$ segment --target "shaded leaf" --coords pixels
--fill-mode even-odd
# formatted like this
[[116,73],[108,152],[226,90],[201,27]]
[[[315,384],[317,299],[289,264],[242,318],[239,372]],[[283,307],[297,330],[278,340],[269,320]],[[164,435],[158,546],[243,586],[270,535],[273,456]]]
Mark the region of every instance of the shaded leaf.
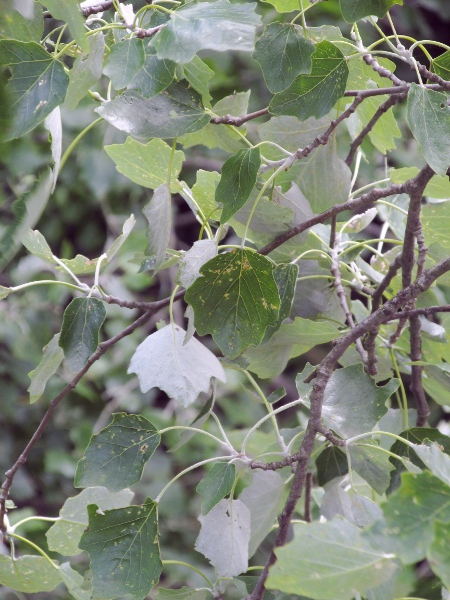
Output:
[[185,82],[181,81],[171,85],[160,94],[150,99],[145,99],[135,90],[126,91],[111,101],[103,103],[96,111],[103,118],[119,130],[124,131],[139,139],[158,138],[169,138],[178,137],[198,130],[209,123],[210,118],[203,108],[200,95]]
[[68,368],[74,372],[81,370],[93,352],[97,349],[99,342],[99,331],[106,317],[106,310],[103,302],[95,298],[74,298],[65,311],[59,341],[59,345],[63,349]]
[[117,90],[125,88],[142,67],[145,59],[144,45],[142,40],[137,38],[125,39],[112,45],[103,70],[104,74],[110,78],[113,88]]
[[200,49],[209,49],[221,52],[228,50],[252,51],[254,47],[255,28],[261,24],[261,17],[255,13],[256,3],[232,4],[227,0],[217,0],[206,5],[202,3],[189,3],[172,13],[170,22],[155,36],[153,44],[157,51],[160,58],[170,59],[178,63],[186,63],[191,61]]
[[287,88],[298,75],[311,73],[311,57],[315,50],[314,45],[302,36],[297,26],[291,24],[274,22],[266,26],[262,35],[257,41],[253,57],[261,66],[266,84],[272,93],[280,92]]
[[438,243],[445,249],[450,249],[450,202],[443,202],[430,204],[423,207],[422,220],[425,239],[427,244]]
[[[172,151],[171,147],[162,140],[158,139],[153,139],[146,144],[138,142],[129,136],[124,144],[115,144],[104,147],[105,151],[116,164],[117,170],[135,183],[154,190],[167,182],[168,174]],[[171,191],[175,192],[179,190],[179,185],[176,181],[181,169],[185,156],[183,152],[176,150],[173,155],[171,175]]]
[[170,236],[171,226],[171,195],[167,184],[163,184],[156,189],[151,200],[143,209],[143,213],[148,222],[146,255],[155,259],[154,267],[154,271],[158,271],[165,259]]
[[317,600],[351,600],[358,591],[362,596],[366,590],[390,579],[397,569],[393,557],[371,547],[368,541],[362,537],[360,530],[355,526],[341,519],[337,519],[324,523],[294,524],[294,540],[281,548],[276,548],[277,562],[271,569],[267,583],[268,588],[298,595],[301,594]]
[[280,264],[275,267],[273,273],[280,298],[280,306],[278,320],[276,324],[267,328],[263,341],[267,341],[273,336],[275,332],[279,330],[284,320],[289,317],[291,311],[294,294],[297,281],[298,271],[298,266],[295,264]]
[[41,46],[35,42],[23,42],[15,40],[0,40],[0,64],[10,67],[12,75],[7,85],[11,98],[11,106],[7,116],[11,123],[4,139],[13,139],[23,135],[34,128],[52,112],[54,108],[63,102],[67,91],[68,79],[62,63],[56,60]]
[[[259,135],[261,139],[277,143],[288,151],[293,152],[304,147],[329,127],[330,119],[326,118],[316,119],[312,117],[303,122],[293,116],[283,116],[279,117],[273,117],[258,128]],[[264,155],[272,159],[279,159],[285,156],[277,150],[269,147],[264,147]],[[302,162],[308,159],[302,159]]]
[[185,77],[192,87],[206,100],[210,100],[209,87],[208,82],[214,75],[214,71],[209,68],[206,63],[197,56],[195,56],[191,61],[183,65],[183,72]]
[[4,39],[7,38],[12,39],[33,41],[39,43],[41,39],[44,27],[42,9],[39,5],[34,5],[34,13],[31,18],[27,18],[18,11],[3,4],[0,16],[0,38]]
[[212,468],[198,484],[196,490],[202,498],[202,502],[201,509],[202,515],[208,514],[223,498],[229,494],[234,485],[236,473],[235,465],[228,463],[217,463]]
[[387,411],[386,401],[395,391],[399,385],[399,381],[393,378],[386,386],[377,387],[369,375],[365,373],[361,364],[355,364],[334,372],[326,387],[322,416],[325,424],[343,438],[347,438],[371,431],[376,424]]
[[322,41],[316,45],[314,54],[312,56],[312,66],[310,75],[299,75],[286,90],[275,95],[269,106],[270,113],[276,115],[292,115],[301,120],[305,120],[310,117],[321,118],[331,111],[334,105],[344,94],[348,73],[348,68],[343,54],[336,46],[327,41]]
[[29,372],[27,376],[31,379],[31,383],[27,391],[30,393],[30,404],[32,404],[38,400],[44,392],[46,384],[50,377],[55,374],[64,357],[64,353],[62,349],[59,345],[59,339],[60,335],[58,332],[52,339],[44,349],[42,358],[38,366],[34,370]]
[[84,579],[78,572],[71,568],[70,563],[66,562],[60,566],[59,571],[61,578],[71,595],[76,600],[91,600],[91,591],[84,589]]
[[348,445],[348,448],[351,459],[352,468],[380,495],[384,494],[390,483],[390,472],[395,468],[389,460],[389,455],[385,453],[383,449],[379,449],[378,445],[372,440],[366,440],[366,441]]
[[353,23],[358,20],[371,15],[379,17],[379,18],[384,17],[387,12],[393,5],[398,4],[402,5],[404,0],[340,0],[340,6],[343,17],[349,23]]
[[206,515],[197,517],[201,523],[201,529],[194,548],[206,557],[215,568],[217,577],[232,577],[246,571],[248,567],[248,546],[250,538],[250,510],[239,500],[227,500],[223,499]]
[[124,223],[122,228],[122,232],[111,245],[108,249],[106,253],[106,258],[108,262],[112,260],[128,237],[135,225],[136,221],[133,213]]
[[348,466],[347,459],[344,452],[338,446],[330,446],[321,452],[319,456],[316,460],[317,474],[318,485],[323,486],[335,478],[345,476],[348,472]]
[[105,45],[104,37],[102,33],[98,33],[88,37],[89,53],[81,56],[76,59],[69,73],[69,83],[65,105],[72,111],[86,95],[89,89],[96,84],[102,74]]
[[222,168],[222,176],[216,189],[215,198],[216,202],[222,205],[221,223],[225,223],[246,203],[255,184],[258,172],[261,163],[260,148],[250,148],[252,149],[241,150],[225,162]]
[[208,590],[204,589],[195,589],[184,587],[177,589],[167,589],[159,587],[157,596],[158,600],[206,600]]
[[61,20],[68,25],[70,32],[84,52],[88,52],[89,50],[88,40],[86,36],[85,21],[79,9],[77,0],[42,0],[42,2],[49,11],[54,19]]
[[195,318],[195,326],[200,335],[211,334],[226,357],[235,358],[251,345],[257,345],[262,341],[267,326],[275,324],[278,316],[280,301],[276,284],[273,274],[273,264],[267,259],[250,250],[242,249],[219,255],[204,265],[200,270],[201,275],[187,291],[185,299],[194,308]]
[[88,530],[83,534],[79,547],[89,553],[93,578],[93,588],[94,596],[113,598],[129,595],[136,600],[142,600],[149,592],[152,586],[158,582],[162,567],[159,550],[157,520],[157,504],[148,498],[143,505],[104,511],[99,511],[97,506],[92,504],[88,506],[89,524]]
[[41,556],[24,556],[14,559],[8,556],[0,555],[0,584],[21,592],[30,593],[35,593],[48,591],[52,590],[61,583],[61,579],[57,567],[51,565],[47,559]]
[[202,266],[217,255],[217,241],[213,239],[209,240],[197,240],[190,249],[182,255],[179,265],[179,272],[177,278],[179,284],[186,288],[193,284],[199,275]]
[[450,538],[450,522],[446,523],[439,521],[435,521],[434,526],[434,534],[432,542],[429,547],[427,553],[427,557],[430,565],[433,571],[441,580],[445,587],[450,588],[450,546],[448,542]]
[[128,415],[124,413],[114,414],[112,423],[91,438],[90,442],[78,464],[74,482],[75,487],[87,487],[95,485],[102,485],[112,492],[119,491],[136,483],[141,479],[143,469],[160,443],[160,434],[151,422],[140,415]]
[[49,548],[54,551],[65,556],[74,556],[80,554],[82,550],[77,546],[88,523],[88,517],[87,506],[94,503],[102,510],[125,507],[129,505],[133,498],[134,493],[129,490],[123,490],[117,493],[109,492],[105,487],[92,487],[82,491],[76,496],[68,498],[61,509],[59,515],[59,520],[54,523],[46,533],[47,541]]
[[439,479],[450,486],[450,456],[444,452],[444,447],[436,443],[429,444],[415,445],[414,450],[420,459],[433,474]]
[[410,129],[420,146],[423,156],[432,169],[439,175],[444,176],[450,164],[450,147],[442,144],[441,139],[450,135],[450,108],[447,104],[447,95],[412,83],[408,94],[407,107],[407,118]]
[[435,73],[439,76],[448,81],[450,77],[450,51],[447,51],[439,56],[433,59],[430,70]]
[[216,357],[202,344],[194,338],[183,344],[186,332],[178,326],[167,325],[149,336],[138,347],[130,362],[128,373],[136,373],[139,378],[141,392],[145,392],[154,387],[158,387],[166,392],[171,398],[175,398],[182,406],[188,406],[196,400],[200,393],[209,391],[212,377],[225,381],[225,375],[222,367]]
[[145,60],[143,66],[136,74],[128,85],[128,89],[136,89],[143,98],[152,98],[167,88],[173,82],[176,64],[169,60],[163,60],[157,57],[155,48],[148,43],[144,46],[145,54]]

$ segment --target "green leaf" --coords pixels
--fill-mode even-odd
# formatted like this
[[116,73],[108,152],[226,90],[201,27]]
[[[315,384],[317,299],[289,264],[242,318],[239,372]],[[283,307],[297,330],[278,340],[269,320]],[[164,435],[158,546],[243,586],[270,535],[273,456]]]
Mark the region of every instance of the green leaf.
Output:
[[344,452],[338,446],[330,446],[321,452],[319,456],[316,460],[318,486],[323,486],[337,477],[342,477],[348,473],[348,463]]
[[186,332],[179,326],[167,325],[149,336],[138,347],[130,362],[128,373],[136,373],[139,378],[141,391],[145,393],[153,387],[158,387],[166,392],[172,398],[176,399],[182,406],[186,407],[192,404],[202,392],[207,394],[211,387],[211,378],[215,377],[221,381],[226,382],[225,374],[221,365],[213,353],[196,339],[192,338],[185,343]]
[[450,538],[450,523],[445,523],[437,520],[434,524],[434,535],[433,540],[427,551],[427,557],[430,565],[434,573],[439,577],[446,588],[450,588],[450,546],[448,542]]
[[385,386],[377,387],[370,376],[365,373],[361,364],[355,364],[334,372],[326,387],[322,416],[325,425],[344,438],[348,438],[371,431],[376,424],[387,411],[385,404],[387,399],[395,392],[399,385],[399,380],[393,379]]
[[84,578],[78,572],[71,568],[70,563],[66,562],[60,566],[59,571],[61,578],[71,595],[76,600],[91,600],[91,593],[88,589],[84,589]]
[[93,436],[83,456],[78,463],[74,484],[76,488],[97,485],[102,485],[110,491],[119,491],[140,481],[144,467],[154,453],[160,442],[160,434],[151,422],[140,415],[128,415],[124,413],[113,414],[113,422],[97,434]]
[[195,315],[195,327],[200,335],[211,334],[226,357],[235,358],[249,346],[261,343],[267,326],[275,324],[278,316],[280,301],[276,284],[273,274],[273,264],[266,258],[246,249],[242,249],[219,255],[204,265],[199,272],[202,274],[186,292],[186,301],[193,307]]
[[221,210],[218,206],[215,200],[215,191],[220,179],[220,174],[215,171],[206,171],[199,169],[196,174],[196,182],[192,188],[192,192],[197,203],[205,216],[209,216],[214,220],[219,220]]
[[0,16],[0,38],[4,39],[7,38],[12,39],[33,41],[39,43],[42,36],[44,26],[42,8],[38,5],[34,5],[34,13],[31,19],[27,18],[14,9],[2,4]]
[[[446,199],[450,197],[450,182],[448,176],[440,176],[434,175],[426,187],[424,193],[425,196],[429,196],[436,199]],[[390,169],[390,178],[393,183],[403,183],[419,174],[419,169],[416,167],[403,167],[405,168]]]
[[298,75],[311,73],[311,57],[315,50],[314,45],[302,36],[297,26],[291,24],[274,22],[266,26],[262,35],[257,41],[253,57],[261,66],[267,86],[272,93],[281,92],[289,86]]
[[236,475],[235,470],[235,465],[228,463],[216,463],[202,480],[198,483],[196,490],[202,498],[201,513],[204,515],[208,514],[212,508],[218,504],[223,498],[229,494],[234,484]]
[[[396,120],[391,109],[380,117],[368,135],[375,148],[384,155],[389,151],[396,148],[395,138],[400,138],[402,134],[398,127]],[[381,104],[384,102],[385,98],[381,97],[368,97],[357,108],[356,114],[359,119],[361,124],[357,131],[360,132],[364,126],[368,124]]]
[[42,234],[38,230],[34,230],[29,229],[23,237],[21,241],[27,250],[32,254],[49,263],[56,264],[56,262],[53,257],[53,254],[50,247]]
[[63,102],[66,94],[68,83],[68,77],[65,72],[63,64],[57,61],[36,42],[23,42],[15,40],[0,40],[0,64],[10,67],[12,75],[6,88],[10,91],[11,107],[7,114],[11,123],[4,139],[13,139],[21,136],[34,128],[50,114],[54,108]]
[[414,446],[414,450],[420,459],[433,474],[439,479],[450,486],[450,456],[443,451],[443,447],[436,443],[429,444],[431,445],[425,444]]
[[246,203],[255,184],[258,172],[261,162],[260,148],[250,148],[252,149],[241,150],[225,162],[222,168],[222,175],[219,183],[216,189],[215,200],[222,205],[221,223],[225,223]]
[[122,229],[122,233],[114,241],[111,245],[106,252],[106,259],[109,263],[111,261],[120,249],[128,237],[134,227],[136,223],[135,217],[132,213],[129,218],[125,221]]
[[279,13],[283,13],[302,10],[309,6],[309,0],[262,0],[265,2],[269,3],[274,6]]
[[280,264],[275,267],[273,273],[280,297],[280,309],[277,323],[273,326],[268,327],[265,334],[264,341],[268,341],[273,336],[275,332],[279,330],[284,320],[289,317],[291,310],[297,281],[298,271],[298,266],[295,264]]
[[103,58],[105,47],[105,41],[102,33],[98,33],[88,38],[89,54],[84,54],[76,59],[69,73],[69,83],[65,105],[71,110],[77,107],[80,101],[84,98],[91,87],[96,84],[102,75],[103,63]]
[[293,526],[295,540],[276,550],[277,562],[270,570],[267,586],[270,589],[276,589],[289,594],[304,595],[317,600],[352,600],[357,592],[362,595],[368,589],[390,579],[397,570],[397,566],[390,556],[371,547],[370,543],[362,537],[361,532],[357,527],[341,519],[334,519],[325,523],[297,524]]
[[47,541],[50,550],[66,556],[74,556],[80,554],[81,550],[78,545],[82,535],[88,524],[88,517],[87,506],[94,503],[102,510],[125,507],[129,505],[133,498],[134,493],[129,490],[123,490],[117,493],[111,493],[103,487],[92,487],[82,491],[76,496],[67,499],[60,511],[59,516],[59,520],[54,523],[46,533]]
[[401,487],[388,497],[388,501],[382,507],[389,529],[386,533],[395,536],[395,540],[398,554],[404,564],[413,564],[425,558],[426,551],[433,538],[433,524],[438,519],[446,523],[450,522],[450,487],[428,471],[419,474],[403,473]]
[[143,213],[148,222],[146,255],[155,258],[154,271],[158,271],[164,261],[169,242],[171,227],[171,195],[167,184],[163,184],[156,188],[152,198],[148,204],[143,209]]
[[64,358],[64,352],[59,346],[59,339],[60,335],[58,332],[52,339],[44,349],[42,358],[36,369],[28,373],[28,377],[31,379],[31,383],[27,391],[30,393],[30,404],[32,404],[40,398],[44,391],[47,382],[56,371]]
[[206,595],[209,591],[205,589],[195,589],[184,587],[177,589],[166,589],[159,587],[158,590],[157,600],[206,600]]
[[99,342],[99,331],[106,317],[106,310],[103,302],[94,298],[74,298],[65,310],[59,343],[60,347],[63,349],[68,368],[74,372],[81,370],[92,353],[97,349]]
[[[304,121],[299,121],[296,117],[282,116],[280,117],[273,117],[258,128],[259,135],[262,140],[274,142],[291,152],[304,147],[308,144],[316,137],[326,131],[330,124],[330,119],[326,118],[322,118],[318,120],[312,117]],[[264,146],[264,155],[271,159],[282,159],[284,155],[275,149]],[[308,159],[302,159],[302,162]]]
[[210,118],[203,108],[200,95],[185,82],[181,81],[173,84],[160,94],[150,99],[145,99],[135,90],[126,91],[111,101],[103,103],[96,111],[103,118],[116,128],[126,132],[140,139],[157,138],[169,138],[178,137],[198,130],[209,123]]
[[186,290],[190,285],[192,285],[199,275],[201,267],[217,255],[217,241],[214,239],[197,240],[190,249],[182,255],[179,265],[179,270],[177,280]]
[[144,45],[142,40],[137,38],[125,39],[112,45],[103,70],[104,74],[110,78],[113,88],[117,90],[125,88],[144,65],[145,58]]
[[97,505],[88,505],[89,529],[83,534],[79,548],[88,552],[91,563],[94,597],[116,598],[129,595],[136,600],[141,600],[148,595],[152,586],[158,582],[162,567],[159,550],[157,520],[157,504],[148,498],[143,505],[105,511],[99,511]]
[[389,455],[385,453],[383,449],[379,449],[378,444],[372,440],[366,440],[366,441],[348,445],[348,449],[350,454],[352,467],[378,494],[382,495],[386,490],[390,483],[390,472],[395,468],[389,460]]
[[85,21],[79,9],[78,0],[42,0],[42,4],[49,10],[53,18],[62,21],[68,25],[71,34],[76,41],[78,45],[82,48],[84,52],[90,52],[86,35]]
[[12,291],[12,289],[0,285],[0,300],[1,300],[7,297]]
[[14,559],[4,555],[0,555],[0,585],[6,586],[18,591],[28,593],[49,592],[62,582],[56,565],[52,566],[47,559],[41,556],[24,556]]
[[157,57],[155,48],[148,43],[144,46],[145,54],[145,60],[143,66],[136,74],[128,85],[128,89],[132,89],[136,90],[145,98],[152,98],[167,88],[172,82],[174,78],[176,64],[169,60],[162,60]]
[[450,147],[442,144],[442,139],[450,135],[450,108],[447,104],[447,95],[412,83],[408,94],[407,107],[407,118],[410,129],[420,146],[423,156],[432,169],[439,175],[444,176],[450,164]]
[[153,45],[157,50],[159,58],[167,58],[179,63],[186,63],[191,61],[199,50],[209,49],[221,52],[230,50],[251,52],[254,48],[255,29],[261,24],[261,17],[255,13],[256,3],[232,4],[227,0],[219,0],[206,4],[194,2],[187,4],[171,14],[171,20],[154,38]]
[[40,217],[49,199],[53,185],[54,177],[52,170],[48,169],[46,172],[42,173],[34,187],[15,201],[12,207],[14,218],[10,225],[6,227],[3,234],[0,238],[0,270],[2,270],[12,259],[20,248],[23,238],[28,230],[36,224]]
[[430,70],[435,73],[442,78],[449,81],[450,75],[450,51],[446,51],[432,61]]
[[425,239],[427,244],[431,244],[436,242],[440,244],[443,248],[450,249],[450,202],[446,201],[441,203],[435,203],[424,206],[422,210],[422,223]]
[[204,61],[203,61],[196,55],[191,61],[183,65],[183,72],[185,77],[190,84],[204,99],[209,101],[211,97],[209,93],[209,80],[215,75],[214,71],[209,68]]
[[[154,139],[145,144],[136,141],[129,136],[124,144],[115,144],[104,147],[105,151],[116,164],[117,170],[135,183],[154,190],[167,182],[169,167],[171,160],[172,148],[161,139]],[[176,181],[185,159],[184,152],[176,150],[173,155],[171,175],[171,191],[175,192],[179,190],[179,185]]]
[[269,113],[276,115],[292,115],[303,121],[312,116],[319,118],[328,114],[335,104],[344,94],[348,75],[348,68],[343,54],[336,46],[326,40],[316,45],[315,51],[312,57],[312,66],[310,75],[299,75],[286,90],[275,95],[269,106]]
[[375,16],[380,18],[384,17],[387,12],[393,5],[398,4],[402,5],[404,0],[340,0],[340,6],[343,17],[349,23],[353,23],[360,19],[369,16]]

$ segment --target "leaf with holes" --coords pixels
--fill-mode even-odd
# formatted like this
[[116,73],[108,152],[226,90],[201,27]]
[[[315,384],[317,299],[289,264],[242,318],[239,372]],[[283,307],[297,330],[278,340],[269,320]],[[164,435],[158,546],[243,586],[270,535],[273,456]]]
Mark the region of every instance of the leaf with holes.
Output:
[[286,90],[275,95],[269,106],[269,113],[276,115],[292,115],[303,121],[313,116],[317,119],[326,115],[343,95],[345,90],[348,74],[348,68],[344,56],[337,46],[326,40],[316,45],[315,51],[312,57],[311,74],[298,76]]
[[200,269],[201,275],[187,291],[185,300],[194,308],[195,326],[200,335],[211,334],[226,357],[235,358],[250,346],[261,344],[267,326],[275,325],[278,317],[280,302],[277,286],[273,274],[273,265],[270,260],[247,249],[243,249],[222,254],[211,260]]
[[94,504],[88,505],[89,525],[80,542],[80,548],[89,554],[93,579],[93,597],[117,598],[123,596],[130,596],[135,600],[143,600],[158,581],[162,568],[159,548],[157,518],[157,504],[148,498],[143,505],[102,511]]
[[74,484],[77,488],[101,485],[112,491],[120,491],[138,482],[141,478],[143,469],[160,443],[160,434],[151,422],[139,415],[128,415],[124,413],[114,414],[112,423],[98,434],[93,436],[83,456],[78,463]]
[[97,349],[99,342],[99,331],[106,317],[106,310],[103,302],[94,298],[75,298],[65,310],[59,343],[60,347],[63,349],[68,368],[74,372],[81,370],[93,352]]

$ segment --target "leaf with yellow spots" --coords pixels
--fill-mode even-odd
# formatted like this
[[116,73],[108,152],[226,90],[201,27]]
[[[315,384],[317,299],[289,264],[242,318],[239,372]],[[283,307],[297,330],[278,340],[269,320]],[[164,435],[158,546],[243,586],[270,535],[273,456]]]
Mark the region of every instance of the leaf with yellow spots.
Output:
[[209,261],[200,269],[201,276],[187,289],[186,300],[193,308],[195,327],[200,335],[211,334],[225,356],[233,360],[250,346],[260,344],[268,327],[276,324],[280,306],[280,299],[273,272],[274,265],[270,260],[249,249],[241,249],[220,255]]
[[162,568],[158,539],[157,514],[157,504],[149,497],[142,506],[133,506],[105,511],[100,511],[95,504],[88,506],[89,524],[80,542],[80,548],[88,552],[90,559],[92,573],[93,597],[110,599],[129,596],[137,600],[143,600],[158,581]]
[[144,467],[160,443],[160,434],[151,422],[139,415],[128,415],[124,413],[114,414],[112,423],[97,434],[92,437],[84,455],[78,463],[74,483],[75,487],[103,486],[112,491],[119,491],[139,481]]

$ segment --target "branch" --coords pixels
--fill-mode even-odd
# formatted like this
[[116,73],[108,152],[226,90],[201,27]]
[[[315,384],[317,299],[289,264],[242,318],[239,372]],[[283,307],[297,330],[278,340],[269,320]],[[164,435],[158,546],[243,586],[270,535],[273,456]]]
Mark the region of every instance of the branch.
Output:
[[378,62],[376,58],[369,53],[363,55],[363,59],[365,63],[369,66],[382,77],[390,79],[396,87],[403,86],[406,82],[400,79],[393,73],[386,68],[381,66]]
[[210,123],[215,124],[225,124],[232,125],[238,127],[250,120],[255,119],[261,116],[267,115],[269,112],[268,107],[256,111],[242,116],[225,115],[221,117],[215,116],[211,117]]
[[[421,75],[425,77],[430,81],[432,81],[440,86],[444,89],[448,91],[450,90],[450,82],[442,78],[435,73],[428,70],[425,66],[420,63],[416,61],[416,65],[418,70]],[[415,69],[414,65],[411,65],[411,68]],[[428,85],[424,87],[429,87]]]
[[5,474],[5,480],[1,488],[0,501],[0,531],[6,532],[6,527],[4,522],[4,518],[6,513],[6,503],[12,483],[17,472],[26,461],[31,450],[39,439],[61,401],[70,393],[95,362],[99,360],[104,353],[122,339],[132,333],[138,328],[144,324],[159,310],[169,305],[170,297],[165,299],[152,303],[152,308],[148,310],[135,321],[115,336],[99,344],[98,348],[91,356],[83,368],[72,380],[51,402],[39,425],[23,451],[12,467]]
[[[140,309],[146,311],[154,311],[156,305],[157,306],[156,310],[160,310],[161,306],[158,306],[160,302],[164,302],[166,300],[154,302],[148,302],[129,300],[124,300],[114,296],[108,296],[104,297],[99,294],[98,298],[104,301],[109,304],[114,304],[119,306],[123,308],[134,309]],[[185,295],[185,290],[181,290],[176,293],[174,297],[174,302],[180,299]]]
[[107,0],[97,4],[80,8],[81,12],[84,17],[89,17],[90,15],[105,11],[114,6],[113,0]]
[[408,319],[414,316],[430,316],[441,312],[445,313],[450,311],[450,305],[446,304],[448,305],[432,306],[420,308],[416,308],[408,310],[404,310],[397,314],[388,318],[384,323],[387,323],[395,320],[404,318]]

